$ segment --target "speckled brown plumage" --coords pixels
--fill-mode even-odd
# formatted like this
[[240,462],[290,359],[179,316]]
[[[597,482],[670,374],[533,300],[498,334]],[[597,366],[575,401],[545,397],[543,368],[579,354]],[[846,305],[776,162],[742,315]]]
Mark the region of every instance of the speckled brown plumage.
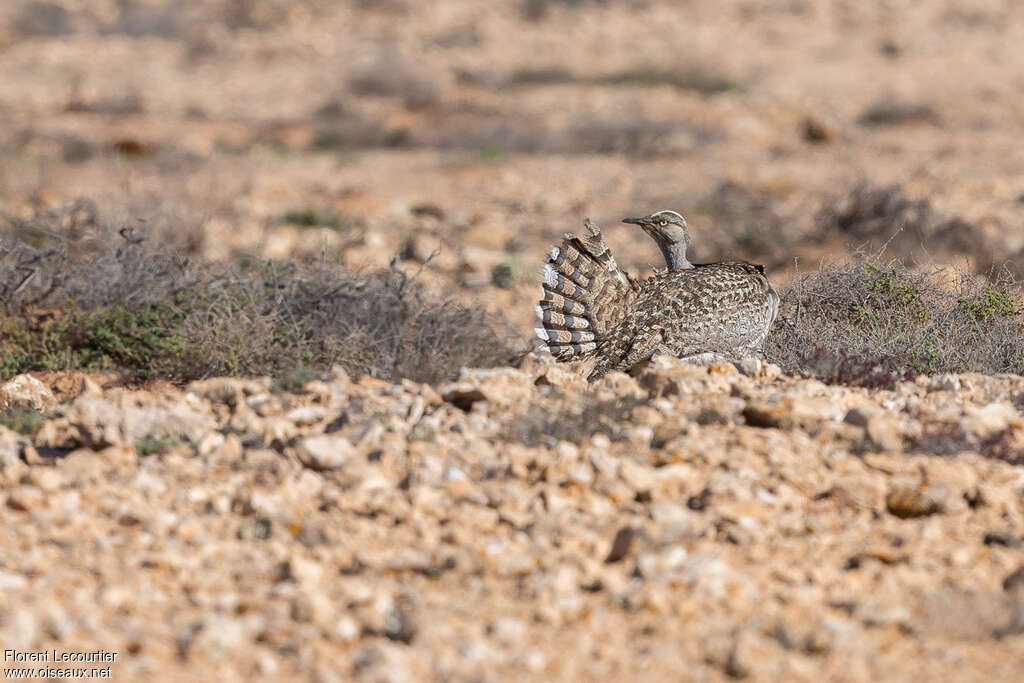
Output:
[[535,331],[559,360],[568,361],[591,359],[594,364],[589,377],[596,378],[611,370],[626,370],[658,353],[684,358],[711,356],[735,359],[759,355],[778,309],[779,298],[760,266],[740,261],[693,265],[684,258],[689,239],[684,219],[674,212],[658,212],[642,219],[626,219],[641,226],[658,242],[670,267],[641,282],[633,281],[618,268],[600,231],[587,221],[587,234],[582,239],[569,234],[547,257],[542,299],[537,307],[539,320]]

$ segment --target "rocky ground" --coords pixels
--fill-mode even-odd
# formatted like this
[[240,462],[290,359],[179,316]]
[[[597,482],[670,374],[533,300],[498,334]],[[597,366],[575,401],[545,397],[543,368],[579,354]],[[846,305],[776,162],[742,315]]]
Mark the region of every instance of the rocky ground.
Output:
[[0,642],[10,649],[117,650],[116,679],[317,680],[693,679],[818,680],[1015,680],[1024,666],[1024,478],[1017,463],[1024,448],[1024,378],[965,375],[922,378],[885,390],[851,389],[781,376],[773,366],[700,368],[660,357],[634,376],[614,372],[593,386],[563,367],[531,357],[520,370],[466,371],[459,381],[438,387],[344,376],[309,383],[301,394],[271,394],[268,380],[212,379],[157,393],[83,384],[80,396],[56,407],[24,377],[3,389],[6,402],[37,402],[49,415],[32,436],[0,431],[4,520],[0,552]]

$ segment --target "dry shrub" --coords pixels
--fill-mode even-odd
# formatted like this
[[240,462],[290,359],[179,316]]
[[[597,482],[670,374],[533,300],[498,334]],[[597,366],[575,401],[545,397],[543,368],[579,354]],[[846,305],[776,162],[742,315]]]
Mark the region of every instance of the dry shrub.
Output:
[[995,273],[989,278],[970,275],[956,269],[936,267],[909,269],[895,261],[880,265],[865,259],[850,264],[825,266],[816,273],[802,277],[784,294],[782,310],[769,338],[766,354],[788,373],[813,375],[829,382],[873,386],[881,386],[922,373],[1021,373],[1024,369],[1024,319],[1020,287],[1007,273]]
[[419,108],[428,106],[437,102],[439,95],[439,85],[430,73],[414,65],[394,53],[389,52],[382,55],[374,61],[356,70],[350,79],[348,85],[352,93],[363,96],[400,97],[408,108]]
[[99,28],[101,35],[120,35],[135,38],[152,36],[167,39],[175,39],[181,36],[186,27],[181,9],[169,4],[165,6],[151,5],[132,2],[125,2],[121,4],[119,15],[116,20]]
[[132,382],[160,378],[181,382],[213,375],[271,375],[279,377],[326,370],[338,363],[351,373],[433,382],[455,377],[462,366],[507,365],[517,354],[508,324],[438,293],[395,266],[375,272],[354,273],[337,264],[195,264],[169,245],[151,239],[139,229],[117,228],[90,214],[84,226],[76,223],[39,225],[27,233],[39,238],[35,245],[13,236],[0,237],[0,296],[4,303],[0,324],[0,378],[32,370],[116,371]]
[[665,122],[653,121],[643,117],[623,116],[609,116],[605,117],[589,116],[575,121],[563,135],[550,137],[546,145],[547,150],[576,154],[620,154],[649,157],[670,155],[677,149],[672,143],[674,136],[681,132],[688,132],[685,126]]
[[924,123],[937,124],[941,121],[937,112],[929,105],[901,102],[881,101],[873,104],[866,108],[858,118],[858,123],[867,127],[894,126],[903,124]]
[[602,6],[607,4],[607,0],[523,0],[521,11],[525,19],[533,21],[539,21],[547,17],[550,9],[554,6],[580,7],[586,5]]
[[32,1],[24,4],[12,22],[12,27],[15,35],[25,37],[59,37],[73,34],[75,29],[72,14],[64,7],[57,3]]

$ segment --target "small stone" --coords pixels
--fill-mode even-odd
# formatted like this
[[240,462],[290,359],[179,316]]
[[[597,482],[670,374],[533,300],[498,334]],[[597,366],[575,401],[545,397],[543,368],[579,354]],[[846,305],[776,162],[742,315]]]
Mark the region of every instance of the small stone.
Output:
[[0,469],[7,467],[13,468],[20,465],[20,456],[23,450],[29,443],[28,439],[21,435],[3,426],[0,426]]
[[46,412],[52,409],[56,404],[56,399],[47,386],[37,379],[27,374],[22,374],[16,376],[0,386],[0,409],[6,410],[13,408],[30,408],[42,412]]
[[867,427],[869,415],[860,408],[854,408],[849,410],[844,418],[844,423],[860,427]]
[[481,495],[472,481],[463,477],[449,480],[446,485],[446,489],[449,496],[455,500],[470,500],[474,502],[481,502],[486,503],[486,497]]
[[581,392],[587,390],[588,382],[585,376],[577,372],[571,370],[561,365],[554,365],[546,367],[543,373],[534,382],[539,386],[556,386],[567,390]]
[[32,470],[26,482],[34,485],[44,492],[53,492],[58,490],[64,486],[64,476],[61,470],[51,467],[37,467]]
[[735,364],[736,368],[744,375],[748,377],[755,378],[761,374],[762,368],[762,362],[760,358],[754,357],[746,357]]
[[268,393],[260,393],[248,397],[245,401],[246,405],[251,409],[259,416],[264,418],[278,416],[282,415],[282,400],[280,396]]
[[903,439],[898,420],[886,414],[876,414],[868,418],[867,425],[867,435],[875,446],[884,451],[903,451]]
[[886,507],[890,513],[902,519],[931,515],[941,512],[942,508],[938,501],[920,489],[905,487],[897,487],[890,491],[886,498]]
[[1017,548],[1021,546],[1021,538],[1013,534],[1005,532],[987,532],[983,538],[984,545],[998,545],[1010,548]]
[[646,397],[646,392],[633,377],[623,372],[617,371],[612,371],[603,376],[596,384],[595,387],[598,392],[609,392],[617,398],[627,398],[641,399]]
[[506,646],[517,646],[524,642],[528,635],[529,631],[529,627],[523,620],[511,617],[502,617],[495,620],[491,625],[489,630],[493,637]]
[[221,403],[233,406],[244,401],[245,396],[249,396],[267,392],[272,384],[270,378],[252,379],[222,378],[212,378],[191,382],[187,387],[187,391],[193,393],[214,403]]
[[43,495],[39,488],[32,486],[19,486],[9,493],[7,499],[7,505],[10,509],[22,512],[27,512],[35,510],[41,507],[43,503]]
[[965,409],[965,415],[960,422],[960,428],[966,434],[973,434],[984,438],[1006,429],[1011,425],[1017,426],[1021,424],[1020,415],[1013,406],[1007,403],[991,403],[981,407],[969,406]]
[[747,425],[762,428],[789,429],[793,426],[792,411],[777,404],[768,404],[752,403],[746,405],[742,411],[742,415]]
[[948,374],[941,374],[936,376],[932,377],[928,388],[933,391],[943,391],[958,392],[961,388],[961,384],[960,380],[957,376]]
[[240,527],[237,536],[240,540],[251,542],[267,540],[272,535],[272,525],[269,519],[263,517],[259,517],[248,521]]
[[1024,591],[1024,565],[1022,565],[1005,577],[1002,586],[1005,592],[1013,592]]
[[809,115],[804,117],[801,123],[801,131],[803,139],[807,142],[817,144],[828,142],[833,136],[831,130],[822,122],[814,116]]
[[102,388],[93,380],[87,376],[82,377],[82,383],[77,396],[82,396],[101,397],[103,393]]
[[334,628],[334,635],[341,643],[352,643],[359,639],[360,633],[360,627],[356,620],[347,615],[339,618]]
[[24,590],[28,585],[28,580],[24,575],[17,573],[0,569],[0,590]]
[[627,556],[629,552],[636,534],[635,530],[630,527],[622,527],[616,534],[612,542],[611,547],[604,561],[607,564],[618,562]]
[[317,423],[324,419],[326,413],[324,409],[316,406],[310,406],[308,407],[298,408],[294,409],[287,414],[285,418],[298,425],[303,426],[309,426]]
[[442,387],[440,392],[444,400],[467,412],[475,403],[484,402],[502,406],[525,402],[535,395],[532,376],[525,371],[509,368],[483,369],[466,369],[460,375],[458,381]]
[[359,453],[349,440],[343,437],[332,435],[320,435],[303,439],[299,444],[297,450],[298,459],[306,466],[318,471],[334,470],[342,467]]
[[324,574],[325,570],[322,564],[316,561],[300,555],[296,555],[288,560],[290,574],[299,584],[314,584],[320,581]]

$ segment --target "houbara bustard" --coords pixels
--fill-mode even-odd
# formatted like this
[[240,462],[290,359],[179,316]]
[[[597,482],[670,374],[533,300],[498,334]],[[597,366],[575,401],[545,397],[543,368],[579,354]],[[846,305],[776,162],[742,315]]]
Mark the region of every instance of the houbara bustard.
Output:
[[663,210],[642,218],[626,218],[623,222],[639,225],[660,247],[668,268],[642,281],[634,280],[619,268],[601,231],[587,218],[584,236],[566,234],[560,246],[553,248],[546,258],[536,333],[559,361],[592,361],[591,380],[613,370],[626,370],[660,353],[691,361],[706,362],[715,359],[737,360],[762,356],[764,343],[778,310],[780,298],[765,275],[764,266],[738,261],[691,265],[687,257],[690,236],[685,219],[675,211]]

